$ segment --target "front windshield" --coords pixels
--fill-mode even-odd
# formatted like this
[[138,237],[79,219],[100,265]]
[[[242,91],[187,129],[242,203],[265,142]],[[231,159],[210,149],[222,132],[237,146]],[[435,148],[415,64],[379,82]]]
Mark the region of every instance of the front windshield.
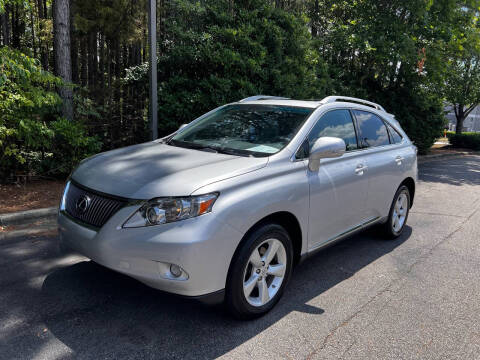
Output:
[[170,145],[196,148],[241,155],[268,156],[278,152],[289,143],[314,109],[298,107],[273,105],[243,104],[235,104],[223,107],[176,134],[170,141]]

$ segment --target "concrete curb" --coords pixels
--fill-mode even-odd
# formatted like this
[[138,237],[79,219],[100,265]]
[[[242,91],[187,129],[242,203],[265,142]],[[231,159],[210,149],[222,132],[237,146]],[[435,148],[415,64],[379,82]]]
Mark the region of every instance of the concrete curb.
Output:
[[52,217],[56,216],[58,211],[58,207],[49,207],[51,208],[46,208],[31,210],[17,212],[13,213],[5,214],[0,214],[0,226],[15,225],[21,224],[31,220],[35,220]]
[[57,229],[57,225],[53,226],[44,227],[46,226],[33,227],[25,229],[14,230],[6,232],[0,232],[0,240],[3,244],[8,243],[12,240],[13,241],[19,238],[35,235],[43,234],[51,232]]

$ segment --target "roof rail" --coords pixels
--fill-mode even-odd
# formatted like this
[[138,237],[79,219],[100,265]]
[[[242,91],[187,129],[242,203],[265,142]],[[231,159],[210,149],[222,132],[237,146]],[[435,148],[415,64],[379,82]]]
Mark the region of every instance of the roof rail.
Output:
[[369,101],[358,98],[341,96],[329,96],[320,101],[325,104],[339,101],[346,102],[350,102],[357,103],[369,106],[381,111],[386,112],[384,108],[380,105]]
[[248,97],[241,100],[239,102],[253,101],[264,100],[287,100],[290,98],[273,96],[263,95],[256,95],[254,96]]

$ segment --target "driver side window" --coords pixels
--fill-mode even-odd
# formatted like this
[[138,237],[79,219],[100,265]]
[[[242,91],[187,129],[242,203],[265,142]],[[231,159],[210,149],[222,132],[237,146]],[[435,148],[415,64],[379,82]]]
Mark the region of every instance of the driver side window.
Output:
[[321,137],[337,137],[343,139],[346,145],[346,151],[354,150],[358,148],[356,134],[352,117],[350,111],[346,109],[341,109],[339,110],[333,110],[323,115],[315,125],[309,135],[309,144],[311,148],[317,139]]
[[337,137],[343,139],[346,145],[346,151],[350,151],[358,149],[357,138],[352,116],[349,110],[344,109],[330,111],[322,116],[317,122],[311,131],[308,137],[308,141],[304,142],[297,152],[296,157],[298,159],[308,158],[310,149],[318,138],[323,137]]

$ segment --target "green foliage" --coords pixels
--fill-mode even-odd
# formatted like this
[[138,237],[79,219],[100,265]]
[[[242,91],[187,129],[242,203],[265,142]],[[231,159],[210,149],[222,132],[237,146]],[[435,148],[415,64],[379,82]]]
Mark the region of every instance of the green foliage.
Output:
[[450,30],[451,36],[445,44],[443,51],[444,57],[444,62],[441,73],[443,74],[437,87],[441,90],[445,99],[454,109],[457,120],[457,131],[461,132],[463,128],[463,121],[480,102],[480,31],[478,13],[480,2],[472,0],[467,2],[460,8],[455,9],[452,13],[452,20]]
[[117,0],[113,1],[109,0],[82,0],[72,2],[73,7],[75,30],[82,35],[87,34],[91,31],[96,31],[101,30],[104,35],[109,39],[114,40],[136,40],[141,39],[143,31],[142,24],[146,9],[146,1]]
[[[422,153],[427,151],[445,126],[444,105],[448,102],[467,112],[480,100],[480,32],[478,26],[480,0],[354,0],[302,0],[292,1],[254,0],[226,1],[169,0],[158,2],[158,68],[159,134],[164,135],[217,106],[256,94],[276,95],[302,99],[319,99],[329,95],[357,96],[380,103],[397,118]],[[4,49],[0,50],[0,170],[2,175],[31,170],[53,173],[68,173],[68,169],[82,157],[99,150],[98,140],[106,150],[147,140],[149,126],[147,117],[148,93],[148,58],[146,0],[95,0],[73,1],[72,63],[75,81],[82,87],[75,87],[75,122],[71,124],[59,118],[59,99],[55,92],[60,80],[42,70],[32,58],[35,53],[47,70],[53,68],[51,0],[43,13],[28,0],[0,0],[0,11],[7,10],[9,19],[15,17],[17,22],[10,22],[11,44],[24,53]],[[98,139],[87,136],[93,132]]]
[[[175,130],[182,124],[219,105],[257,94],[277,95],[301,99],[318,98],[335,94],[356,96],[379,102],[395,115],[422,153],[427,151],[441,132],[445,122],[441,92],[436,91],[442,62],[442,46],[451,38],[446,32],[451,14],[456,5],[453,1],[426,2],[395,0],[387,4],[372,0],[355,2],[325,0],[319,2],[319,10],[311,14],[312,20],[304,18],[301,11],[291,12],[275,7],[268,1],[254,0],[238,2],[232,7],[224,1],[194,2],[186,0],[177,0],[169,3],[166,13],[175,14],[174,20],[166,24],[160,43],[159,74],[159,134],[166,134]],[[142,65],[129,70],[126,77],[129,81],[147,84],[146,77],[147,68]],[[307,26],[309,20],[316,28],[317,36],[312,39]]]
[[0,14],[4,13],[5,11],[5,6],[8,5],[17,5],[25,8],[29,6],[29,4],[28,0],[0,0]]
[[48,90],[52,86],[59,83],[59,79],[48,73],[42,71],[34,60],[19,52],[3,47],[0,51],[0,165],[2,175],[11,175],[5,172],[28,168],[28,153],[26,149],[37,150],[45,146],[48,139],[52,134],[46,123],[46,118],[55,113],[60,102],[59,98],[55,92]]
[[[158,66],[159,96],[159,134],[166,134],[177,129],[179,125],[192,121],[196,117],[222,104],[238,100],[254,94],[279,95],[296,98],[320,98],[327,94],[328,81],[319,79],[319,72],[323,70],[324,64],[311,47],[311,39],[304,19],[270,5],[265,1],[245,1],[236,3],[232,10],[225,1],[194,2],[177,0],[171,2],[167,13],[175,13],[175,20],[166,23],[166,28],[160,46]],[[128,73],[129,78],[140,78],[137,69]]]
[[424,89],[420,87],[403,87],[395,91],[387,91],[376,96],[379,102],[384,105],[387,110],[395,115],[396,119],[400,122],[403,128],[418,148],[420,154],[426,154],[434,143],[437,138],[441,136],[442,132],[447,120],[444,115],[442,99],[437,96],[430,94]]
[[452,132],[447,132],[447,136],[452,147],[457,148],[462,148],[476,150],[480,150],[480,133],[466,132],[460,134],[456,134]]
[[[58,165],[51,174],[68,174],[73,164],[78,161],[80,156],[91,154],[100,148],[93,146],[96,140],[87,136],[80,124],[65,124],[65,120],[58,118],[60,101],[58,95],[54,92],[55,86],[61,84],[61,80],[40,68],[37,61],[18,51],[3,47],[0,52],[0,179],[5,180],[19,173],[28,173],[45,168],[44,164],[52,159]],[[71,132],[66,131],[66,125],[71,126]],[[74,147],[67,151],[66,147]]]
[[449,36],[446,32],[451,26],[450,15],[456,4],[451,0],[436,1],[400,0],[384,1],[372,0],[354,1],[320,0],[318,10],[312,12],[312,22],[318,34],[315,43],[319,53],[328,59],[330,77],[334,80],[336,94],[365,98],[382,104],[388,112],[393,113],[421,152],[426,152],[440,133],[445,122],[442,95],[438,90],[438,78],[444,66],[441,50]]
[[78,163],[83,159],[99,152],[101,148],[101,144],[96,137],[91,137],[87,135],[85,128],[81,123],[77,122],[73,123],[63,118],[60,118],[50,123],[50,128],[53,134],[49,139],[48,153],[40,164],[40,172],[48,174],[61,175],[65,176],[69,174]]

